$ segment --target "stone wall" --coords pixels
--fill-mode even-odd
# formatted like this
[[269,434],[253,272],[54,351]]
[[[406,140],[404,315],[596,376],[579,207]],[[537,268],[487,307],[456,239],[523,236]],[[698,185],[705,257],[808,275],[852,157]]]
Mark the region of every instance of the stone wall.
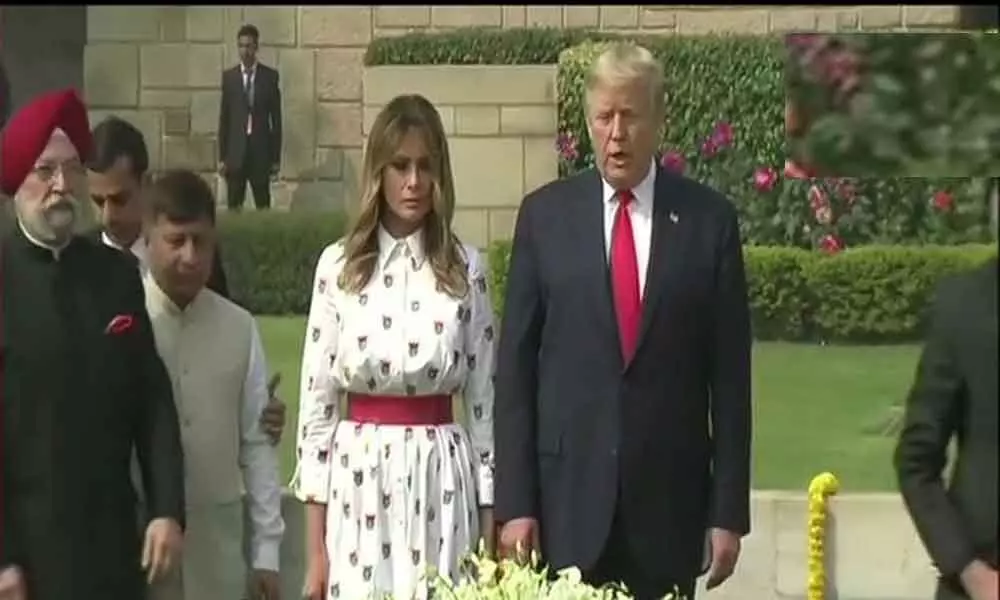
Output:
[[420,93],[437,106],[448,137],[456,190],[457,206],[454,223],[456,231],[465,242],[482,247],[494,240],[510,238],[518,205],[525,194],[558,176],[557,156],[554,145],[557,128],[555,93],[556,71],[554,64],[537,66],[385,66],[365,69],[363,79],[363,134],[367,137],[372,123],[383,105],[400,93]]
[[[827,541],[828,566],[827,572],[832,588],[827,596],[841,600],[920,600],[932,597],[936,579],[936,573],[897,494],[847,494],[831,499],[830,535]],[[751,505],[752,533],[744,539],[737,572],[728,582],[707,596],[715,600],[796,600],[804,598],[807,579],[807,500],[804,493],[786,492],[753,492]],[[283,511],[287,527],[282,549],[282,587],[286,598],[299,598],[303,574],[305,541],[302,505],[290,496],[286,496]],[[705,596],[703,579],[697,597]]]
[[216,161],[215,138],[221,69],[236,62],[235,34],[242,23],[254,23],[262,33],[261,60],[280,69],[284,97],[285,135],[281,183],[275,184],[275,201],[280,206],[336,208],[355,196],[363,133],[362,55],[371,39],[414,31],[439,31],[469,26],[504,27],[543,26],[568,27],[600,27],[607,30],[654,33],[666,35],[732,31],[760,34],[793,30],[890,30],[948,26],[957,20],[956,6],[729,6],[725,7],[620,5],[616,6],[293,6],[88,6],[88,26],[84,73],[85,91],[96,117],[112,112],[133,120],[147,134],[156,167],[185,165],[210,174]]

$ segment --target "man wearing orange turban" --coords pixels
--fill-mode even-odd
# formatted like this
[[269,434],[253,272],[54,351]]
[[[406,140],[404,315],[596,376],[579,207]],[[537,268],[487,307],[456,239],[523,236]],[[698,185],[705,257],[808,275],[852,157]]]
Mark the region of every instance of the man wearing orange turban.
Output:
[[[142,598],[146,580],[164,575],[180,552],[184,511],[184,480],[179,426],[169,378],[156,350],[138,272],[122,253],[73,234],[80,199],[85,194],[86,174],[82,164],[92,149],[86,109],[74,91],[62,91],[41,96],[16,114],[0,134],[0,189],[13,200],[16,219],[0,241],[0,437],[0,600],[102,600]],[[135,493],[129,472],[133,447],[138,455],[151,521],[142,547],[136,531]]]

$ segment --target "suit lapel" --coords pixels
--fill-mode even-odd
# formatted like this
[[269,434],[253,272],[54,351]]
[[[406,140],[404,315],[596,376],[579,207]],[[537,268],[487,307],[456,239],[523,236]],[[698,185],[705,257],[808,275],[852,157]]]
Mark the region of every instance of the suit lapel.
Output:
[[679,268],[682,258],[679,250],[683,245],[686,229],[692,219],[683,219],[678,187],[672,176],[657,167],[654,189],[652,231],[642,307],[642,316],[635,354],[639,352],[650,329],[655,312],[665,289],[673,282],[675,274],[680,272]]
[[606,332],[617,346],[619,342],[617,324],[610,287],[610,273],[605,242],[604,203],[601,180],[596,170],[591,170],[581,178],[578,192],[584,200],[579,210],[580,218],[578,235],[583,252],[579,259],[587,270],[586,279],[591,283],[586,288],[595,309],[596,326]]

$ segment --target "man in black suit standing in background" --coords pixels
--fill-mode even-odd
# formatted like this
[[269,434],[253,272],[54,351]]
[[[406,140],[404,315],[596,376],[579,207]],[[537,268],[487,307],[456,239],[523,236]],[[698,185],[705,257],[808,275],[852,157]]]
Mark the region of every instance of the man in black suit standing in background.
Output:
[[[904,424],[895,453],[895,465],[902,497],[919,534],[941,577],[935,597],[939,600],[998,600],[998,369],[997,260],[995,256],[979,268],[941,282],[931,314],[931,326],[907,401]],[[944,483],[951,440],[958,442],[948,484]]]
[[279,75],[275,69],[259,63],[256,55],[259,42],[259,30],[250,24],[241,27],[237,35],[240,63],[222,73],[218,139],[220,162],[219,169],[227,184],[227,203],[230,210],[241,210],[244,201],[247,184],[252,188],[255,205],[259,211],[270,208],[270,179],[279,172],[282,141],[282,117]]

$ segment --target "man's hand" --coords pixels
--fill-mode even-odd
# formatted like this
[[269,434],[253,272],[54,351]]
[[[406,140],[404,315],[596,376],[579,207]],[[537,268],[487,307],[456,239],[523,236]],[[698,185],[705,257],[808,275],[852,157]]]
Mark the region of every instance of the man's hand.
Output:
[[736,534],[720,528],[713,528],[710,533],[710,544],[711,560],[706,583],[706,589],[710,590],[720,585],[728,579],[734,572],[739,555],[741,546],[740,537]]
[[151,583],[167,574],[179,561],[181,555],[183,540],[183,535],[179,525],[173,518],[159,518],[151,521],[146,530],[142,556],[142,568],[147,571],[147,582]]
[[26,586],[22,571],[16,566],[9,566],[0,570],[0,600],[27,600]]
[[276,391],[281,379],[280,374],[275,374],[268,384],[268,391],[270,400],[262,412],[260,419],[260,424],[265,433],[271,438],[272,445],[276,445],[280,442],[286,421],[286,406],[276,395]]
[[270,176],[272,180],[277,180],[280,170],[280,166],[277,164],[271,165]]
[[218,164],[218,173],[223,176],[227,175],[228,169],[225,163],[226,162],[220,161]]
[[526,561],[530,559],[533,552],[540,553],[540,547],[539,526],[537,520],[533,518],[518,518],[504,523],[501,530],[499,543],[501,556],[512,558],[518,561]]
[[960,578],[963,586],[972,600],[997,600],[999,583],[998,578],[998,571],[981,561],[977,560],[969,564],[962,572]]
[[248,600],[280,600],[280,585],[279,572],[261,569],[256,569],[251,572],[249,585],[250,587]]

